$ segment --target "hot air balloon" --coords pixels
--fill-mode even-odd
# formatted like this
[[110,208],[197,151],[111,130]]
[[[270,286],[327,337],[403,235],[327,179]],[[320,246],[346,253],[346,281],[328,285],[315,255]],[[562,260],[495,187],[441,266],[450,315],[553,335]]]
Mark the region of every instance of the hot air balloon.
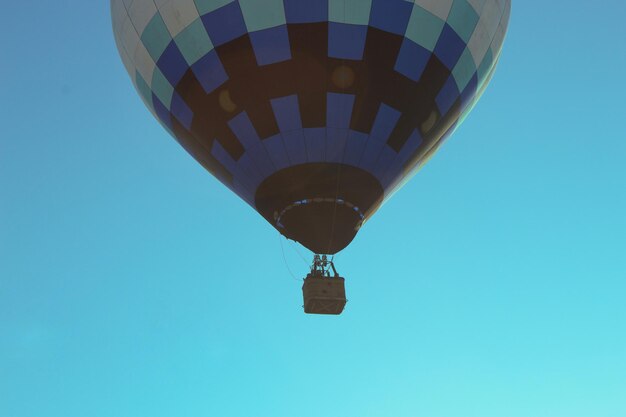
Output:
[[[155,117],[186,150],[213,175],[245,201],[283,235],[302,244],[316,254],[331,255],[344,249],[385,200],[430,158],[471,109],[490,80],[499,57],[510,14],[509,0],[111,0],[113,29],[121,58],[140,96]],[[310,277],[329,276],[330,260],[317,256]]]

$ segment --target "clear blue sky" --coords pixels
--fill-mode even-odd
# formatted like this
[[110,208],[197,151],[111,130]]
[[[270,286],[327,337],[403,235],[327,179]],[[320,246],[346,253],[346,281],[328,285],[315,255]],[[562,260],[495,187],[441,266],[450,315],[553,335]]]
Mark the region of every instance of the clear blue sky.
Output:
[[[320,417],[626,417],[626,68],[626,7],[622,0],[600,2],[514,0],[510,28],[498,72],[479,105],[439,154],[377,213],[337,262],[347,279],[349,305],[340,318],[303,315],[300,285],[284,266],[279,236],[263,219],[209,175],[154,121],[135,93],[114,47],[108,2],[67,1],[9,2],[2,6],[0,81],[0,417]],[[288,265],[297,277],[308,269],[292,245],[284,242]]]

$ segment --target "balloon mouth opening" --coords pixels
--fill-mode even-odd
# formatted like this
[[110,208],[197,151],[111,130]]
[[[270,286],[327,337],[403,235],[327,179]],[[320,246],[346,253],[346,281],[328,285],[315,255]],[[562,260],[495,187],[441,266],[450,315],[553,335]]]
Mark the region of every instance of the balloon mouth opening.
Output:
[[321,202],[298,205],[286,212],[274,226],[287,238],[297,241],[315,253],[320,254],[335,254],[344,248],[353,240],[361,226],[363,221],[362,215],[350,208],[338,205],[335,200],[330,198]]
[[316,197],[318,198],[305,199],[296,201],[283,209],[280,213],[278,211],[274,211],[275,227],[279,229],[286,229],[282,221],[287,213],[292,210],[308,204],[330,204],[334,205],[336,211],[336,206],[344,206],[358,214],[361,221],[355,230],[358,230],[365,219],[365,216],[358,206],[357,206],[352,203],[341,198],[324,198]]
[[300,243],[314,253],[323,254],[334,254],[345,248],[354,238],[365,220],[371,216],[382,200],[383,188],[377,179],[371,174],[359,168],[343,164],[325,162],[323,163],[307,163],[286,168],[273,174],[262,182],[257,190],[255,198],[256,208],[281,234]]

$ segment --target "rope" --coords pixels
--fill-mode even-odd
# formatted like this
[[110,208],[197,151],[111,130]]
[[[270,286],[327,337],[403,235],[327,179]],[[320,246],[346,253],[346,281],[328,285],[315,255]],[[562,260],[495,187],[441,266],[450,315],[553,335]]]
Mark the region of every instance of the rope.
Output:
[[280,233],[278,236],[281,248],[282,255],[285,266],[291,276],[293,280],[300,282],[302,281],[296,277],[289,266],[286,258],[282,239]]
[[307,260],[307,259],[300,251],[297,244],[292,241],[291,244],[291,246],[301,259],[307,267],[308,268],[310,268],[310,261]]

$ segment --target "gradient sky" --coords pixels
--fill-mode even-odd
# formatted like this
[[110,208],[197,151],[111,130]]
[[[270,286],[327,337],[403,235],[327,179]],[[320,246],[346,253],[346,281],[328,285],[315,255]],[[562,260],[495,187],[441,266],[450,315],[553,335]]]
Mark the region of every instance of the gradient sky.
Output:
[[510,28],[497,74],[479,105],[437,156],[372,218],[349,248],[337,257],[338,270],[347,277],[348,307],[340,317],[303,315],[299,279],[307,272],[308,252],[283,239],[284,263],[279,235],[263,219],[207,173],[154,121],[132,88],[113,42],[108,1],[10,1],[2,4],[0,81],[0,417],[591,417],[626,417],[626,25],[624,0],[589,1],[514,0]]

